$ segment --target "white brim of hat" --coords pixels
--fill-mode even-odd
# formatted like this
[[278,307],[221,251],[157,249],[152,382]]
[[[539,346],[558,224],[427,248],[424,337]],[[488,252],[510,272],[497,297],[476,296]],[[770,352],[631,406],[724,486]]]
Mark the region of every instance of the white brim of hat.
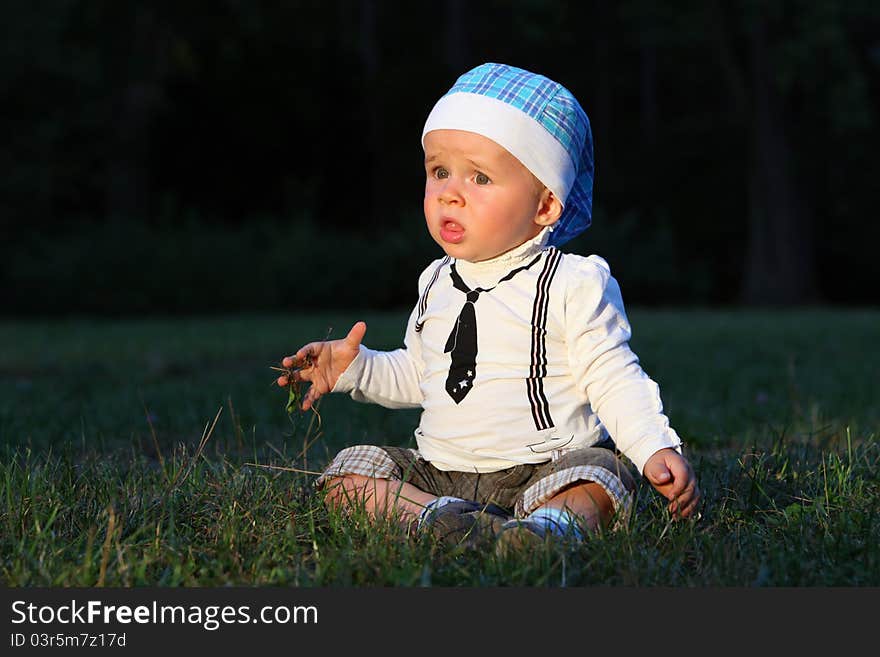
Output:
[[422,132],[422,144],[426,134],[434,130],[449,129],[471,132],[487,137],[507,150],[552,191],[563,205],[575,181],[577,173],[575,164],[562,144],[539,123],[524,112],[498,99],[467,92],[457,92],[443,96],[435,105],[429,115]]

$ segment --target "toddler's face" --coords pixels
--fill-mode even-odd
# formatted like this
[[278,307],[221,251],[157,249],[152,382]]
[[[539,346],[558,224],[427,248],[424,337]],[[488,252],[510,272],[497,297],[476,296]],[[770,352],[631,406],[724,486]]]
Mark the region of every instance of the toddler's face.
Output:
[[535,237],[543,227],[554,222],[561,212],[561,205],[524,165],[505,149],[490,139],[474,133],[457,130],[434,130],[424,136],[426,180],[424,209],[428,230],[433,238],[450,257],[475,262],[496,257]]

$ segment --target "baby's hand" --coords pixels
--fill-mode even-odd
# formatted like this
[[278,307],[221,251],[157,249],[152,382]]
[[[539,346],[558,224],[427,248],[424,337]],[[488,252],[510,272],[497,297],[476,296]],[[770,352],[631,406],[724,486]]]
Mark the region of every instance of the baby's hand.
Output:
[[643,470],[644,475],[656,490],[670,501],[669,510],[674,516],[686,518],[695,513],[701,496],[693,469],[685,458],[676,451],[670,448],[660,450],[651,456],[646,463]]
[[341,375],[348,367],[358,354],[360,346],[366,331],[366,323],[357,322],[344,339],[309,343],[297,351],[294,355],[285,357],[282,361],[282,366],[289,370],[296,368],[289,376],[285,374],[278,377],[277,385],[283,387],[302,381],[310,381],[311,385],[303,398],[301,408],[307,411],[324,394],[332,390]]

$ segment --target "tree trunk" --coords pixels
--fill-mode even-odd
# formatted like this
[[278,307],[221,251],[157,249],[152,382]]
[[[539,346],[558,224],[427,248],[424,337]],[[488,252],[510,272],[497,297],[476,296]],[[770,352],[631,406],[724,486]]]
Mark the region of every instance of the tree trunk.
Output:
[[372,225],[378,227],[386,224],[387,210],[380,202],[382,198],[382,178],[386,175],[384,159],[385,148],[381,101],[384,95],[379,88],[380,56],[377,29],[377,0],[361,0],[360,25],[360,50],[364,81],[364,91],[363,96],[367,122],[366,153],[369,163],[369,180],[367,194],[369,213]]
[[611,138],[613,109],[611,75],[610,9],[604,0],[597,0],[594,4],[596,28],[593,32],[594,51],[596,62],[597,79],[595,95],[596,121],[590,123],[595,127],[594,136],[595,162],[601,162],[601,173],[598,163],[596,167],[596,180],[601,177],[603,189],[612,189],[614,173],[613,147]]
[[744,303],[756,305],[792,305],[815,300],[815,265],[812,254],[811,216],[798,188],[783,112],[783,102],[772,78],[766,20],[758,11],[749,41],[750,53],[748,67],[738,61],[726,27],[729,23],[720,2],[715,0],[708,5],[709,16],[713,26],[720,67],[727,87],[731,115],[750,137],[749,171],[747,175],[743,224],[747,234],[743,260],[744,267],[740,296]]
[[151,122],[162,101],[161,79],[164,73],[165,38],[152,9],[139,5],[134,10],[129,57],[122,70],[126,77],[115,103],[107,166],[107,182],[105,190],[105,216],[112,221],[126,221],[147,216],[151,184],[149,167]]
[[815,282],[810,213],[798,189],[782,109],[783,102],[772,79],[767,48],[767,27],[763,17],[758,17],[751,36],[752,120],[753,162],[749,177],[748,239],[746,249],[742,299],[749,304],[774,305],[791,305],[814,301]]
[[464,0],[448,0],[444,14],[444,39],[446,64],[453,76],[457,77],[463,73],[465,68],[468,64],[469,55],[467,46],[466,31],[467,22],[464,18]]
[[646,36],[647,30],[643,29],[640,45],[640,120],[643,139],[652,154],[657,144],[659,116],[658,103],[657,72],[657,49],[655,43]]

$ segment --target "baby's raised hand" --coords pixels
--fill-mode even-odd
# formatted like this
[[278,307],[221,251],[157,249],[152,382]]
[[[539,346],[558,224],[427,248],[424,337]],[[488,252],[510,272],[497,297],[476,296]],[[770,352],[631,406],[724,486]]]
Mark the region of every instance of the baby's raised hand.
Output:
[[651,456],[646,463],[643,470],[644,475],[656,490],[670,501],[668,509],[674,516],[688,518],[696,512],[701,495],[694,472],[688,461],[676,451],[670,448],[660,450]]
[[359,353],[359,348],[367,328],[365,322],[357,322],[344,339],[310,343],[299,349],[294,355],[283,358],[282,366],[289,370],[295,368],[289,377],[286,373],[278,377],[277,384],[282,387],[301,381],[307,381],[311,383],[302,401],[301,410],[308,410],[324,394],[332,390],[338,379]]

